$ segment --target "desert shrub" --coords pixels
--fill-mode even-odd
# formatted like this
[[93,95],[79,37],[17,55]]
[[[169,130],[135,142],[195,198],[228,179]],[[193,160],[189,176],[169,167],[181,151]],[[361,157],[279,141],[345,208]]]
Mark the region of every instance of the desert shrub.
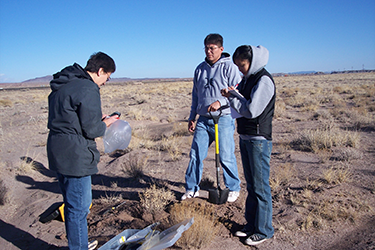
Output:
[[187,219],[194,217],[194,222],[190,228],[182,234],[181,238],[177,241],[175,245],[180,247],[184,249],[191,249],[189,248],[201,249],[207,246],[211,242],[215,235],[218,231],[218,222],[214,214],[215,208],[212,204],[204,203],[200,203],[193,201],[185,201],[187,202],[178,203],[174,204],[170,210],[170,215],[171,223],[176,224],[181,222]]
[[332,150],[330,149],[320,149],[322,150],[318,150],[316,153],[319,157],[320,158],[320,162],[323,163],[328,162],[331,158],[332,154]]
[[105,196],[101,196],[99,197],[99,201],[103,204],[112,204],[120,202],[123,198],[121,194],[117,193],[113,193],[109,194],[105,193]]
[[322,186],[323,184],[321,180],[311,179],[307,178],[306,181],[306,186],[305,188],[309,190],[316,191],[314,190],[319,190]]
[[148,163],[147,162],[148,158],[146,157],[145,156],[142,160],[138,155],[133,155],[135,156],[128,157],[130,158],[121,163],[121,169],[124,173],[130,177],[135,179],[138,180],[143,178],[145,174],[144,175],[144,170],[147,166]]
[[29,173],[33,171],[37,171],[39,166],[39,163],[33,160],[31,157],[23,156],[24,157],[20,157],[20,161],[18,169],[21,173]]
[[292,97],[296,95],[297,95],[297,93],[301,90],[297,87],[293,88],[288,87],[290,88],[287,88],[283,89],[281,93],[282,93],[283,96],[288,97]]
[[170,156],[172,160],[172,161],[176,161],[180,159],[182,155],[181,146],[182,143],[181,138],[180,136],[175,136],[173,135],[169,137],[163,137],[158,146],[159,150],[163,151],[167,151]]
[[333,158],[338,161],[348,161],[353,160],[360,159],[363,157],[363,153],[358,150],[354,148],[348,147],[342,147],[344,148],[339,148],[335,150],[335,153]]
[[281,99],[277,99],[276,103],[275,104],[275,109],[274,116],[275,118],[279,118],[285,116],[286,108],[285,102]]
[[131,106],[129,109],[127,116],[131,118],[132,119],[137,120],[137,121],[145,119],[145,115],[142,109],[138,106]]
[[330,226],[333,222],[341,220],[342,221],[347,221],[355,223],[358,218],[364,213],[372,212],[372,209],[368,202],[358,198],[343,203],[342,200],[323,199],[318,202],[311,201],[312,208],[309,211],[307,215],[302,218],[299,223],[301,229],[307,230],[311,229],[315,229],[319,230]]
[[332,116],[329,112],[325,110],[320,110],[322,111],[318,111],[313,114],[312,119],[319,120],[319,119],[322,120],[332,120]]
[[8,189],[3,182],[3,180],[0,180],[0,205],[5,205],[8,201],[9,200],[8,195]]
[[341,165],[337,167],[332,166],[332,167],[324,171],[323,172],[323,178],[330,184],[339,184],[347,182],[350,180],[351,174],[351,173],[347,166]]
[[154,184],[139,194],[140,199],[140,203],[145,212],[147,212],[153,214],[163,211],[170,202],[175,199],[173,192],[165,188],[159,188]]
[[[274,145],[276,151],[281,154],[283,154],[287,153],[290,149],[290,140],[289,140],[285,138],[280,138],[275,144],[274,142],[275,147]],[[292,126],[289,128],[292,129]]]
[[352,87],[348,86],[345,86],[341,85],[339,86],[335,86],[333,89],[334,92],[341,94],[352,94],[353,92]]
[[306,151],[317,152],[324,149],[331,149],[332,147],[336,147],[349,146],[354,148],[358,147],[359,139],[359,134],[354,131],[344,131],[339,129],[335,127],[325,126],[327,127],[322,128],[306,130],[299,134],[297,138],[291,142],[292,146],[296,147],[298,149]]
[[273,191],[277,191],[280,187],[285,185],[289,183],[295,176],[295,169],[292,163],[285,163],[283,164],[272,168],[272,170],[270,178],[270,184],[271,188]]
[[348,122],[352,124],[354,128],[358,130],[362,128],[371,127],[375,127],[375,121],[374,116],[371,115],[366,112],[361,112],[357,109],[352,109],[344,111],[344,116],[340,118],[344,119],[343,120]]
[[11,107],[13,106],[13,102],[9,99],[4,99],[0,100],[0,106],[3,107]]

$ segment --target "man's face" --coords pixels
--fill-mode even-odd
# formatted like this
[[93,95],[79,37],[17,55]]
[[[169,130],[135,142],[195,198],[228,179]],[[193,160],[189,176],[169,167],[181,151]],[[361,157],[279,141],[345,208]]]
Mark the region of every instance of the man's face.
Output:
[[206,44],[205,47],[205,52],[207,60],[212,64],[216,63],[220,58],[224,48],[219,46],[215,44]]
[[102,68],[100,68],[100,69],[97,73],[95,78],[93,79],[96,84],[100,87],[102,86],[109,80],[112,73],[110,72],[104,72]]

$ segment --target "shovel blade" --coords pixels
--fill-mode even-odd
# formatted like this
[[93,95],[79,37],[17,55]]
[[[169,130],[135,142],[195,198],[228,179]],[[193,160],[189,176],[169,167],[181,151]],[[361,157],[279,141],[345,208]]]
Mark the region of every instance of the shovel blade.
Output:
[[209,192],[209,197],[208,201],[211,203],[216,204],[223,204],[227,201],[229,192],[229,189],[227,188],[223,190],[219,188],[220,189],[210,189]]

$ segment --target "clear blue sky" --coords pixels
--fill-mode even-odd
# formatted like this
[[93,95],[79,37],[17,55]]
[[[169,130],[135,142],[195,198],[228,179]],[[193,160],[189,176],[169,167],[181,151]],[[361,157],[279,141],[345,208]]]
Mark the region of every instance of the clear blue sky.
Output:
[[220,33],[224,38],[224,50],[232,55],[236,47],[245,44],[265,46],[271,52],[267,68],[271,73],[305,71],[328,71],[358,69],[375,69],[375,0],[316,0],[276,1],[170,0],[137,1],[119,0],[104,1],[54,0],[0,0],[0,82],[17,82],[53,74],[65,67],[76,62],[84,66],[92,52],[102,51],[114,58],[118,69],[111,77],[149,78],[158,77],[192,77],[194,69],[204,59],[203,40],[208,33]]

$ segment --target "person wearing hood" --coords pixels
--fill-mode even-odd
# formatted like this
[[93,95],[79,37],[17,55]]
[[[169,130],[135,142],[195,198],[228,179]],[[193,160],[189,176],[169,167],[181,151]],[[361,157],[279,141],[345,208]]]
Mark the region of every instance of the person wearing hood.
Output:
[[[229,190],[228,202],[233,202],[238,198],[240,189],[240,182],[235,155],[234,130],[235,129],[234,120],[231,115],[228,99],[221,95],[220,90],[238,84],[241,80],[241,76],[239,71],[232,61],[228,53],[223,53],[223,37],[219,34],[208,34],[204,41],[206,58],[203,62],[199,64],[195,70],[193,83],[191,111],[188,120],[188,130],[194,134],[190,152],[190,160],[185,175],[186,187],[186,193],[182,196],[182,200],[199,196],[199,184],[202,178],[203,166],[203,161],[207,155],[209,145],[214,141],[215,137],[214,121],[211,115],[220,117],[218,122],[219,148],[220,163],[223,168],[224,183]],[[196,115],[199,115],[199,119],[195,123]]]
[[[234,234],[239,237],[249,237],[245,240],[245,244],[252,245],[257,245],[272,237],[274,233],[274,229],[272,225],[272,203],[271,188],[269,184],[270,168],[270,161],[272,146],[272,121],[274,112],[276,95],[276,88],[271,74],[264,68],[268,62],[269,52],[264,46],[256,46],[244,45],[237,48],[233,55],[233,60],[239,69],[243,74],[243,79],[239,84],[237,89],[233,87],[225,88],[221,90],[222,95],[228,98],[230,105],[241,117],[237,118],[237,129],[240,139],[240,149],[245,178],[247,183],[247,187],[248,195],[246,201],[245,218],[247,223],[241,231],[238,231]],[[241,95],[230,93],[237,90]]]
[[50,85],[52,91],[48,98],[48,125],[49,133],[47,141],[47,153],[50,170],[56,171],[65,206],[64,207],[65,225],[69,248],[70,250],[81,249],[88,249],[88,240],[87,217],[92,199],[91,184],[91,175],[98,173],[97,164],[101,155],[96,146],[95,138],[103,136],[107,127],[117,120],[117,115],[109,118],[101,113],[100,87],[106,83],[116,68],[114,60],[105,53],[97,52],[90,57],[85,68],[76,63],[63,69],[59,72],[53,75]]

